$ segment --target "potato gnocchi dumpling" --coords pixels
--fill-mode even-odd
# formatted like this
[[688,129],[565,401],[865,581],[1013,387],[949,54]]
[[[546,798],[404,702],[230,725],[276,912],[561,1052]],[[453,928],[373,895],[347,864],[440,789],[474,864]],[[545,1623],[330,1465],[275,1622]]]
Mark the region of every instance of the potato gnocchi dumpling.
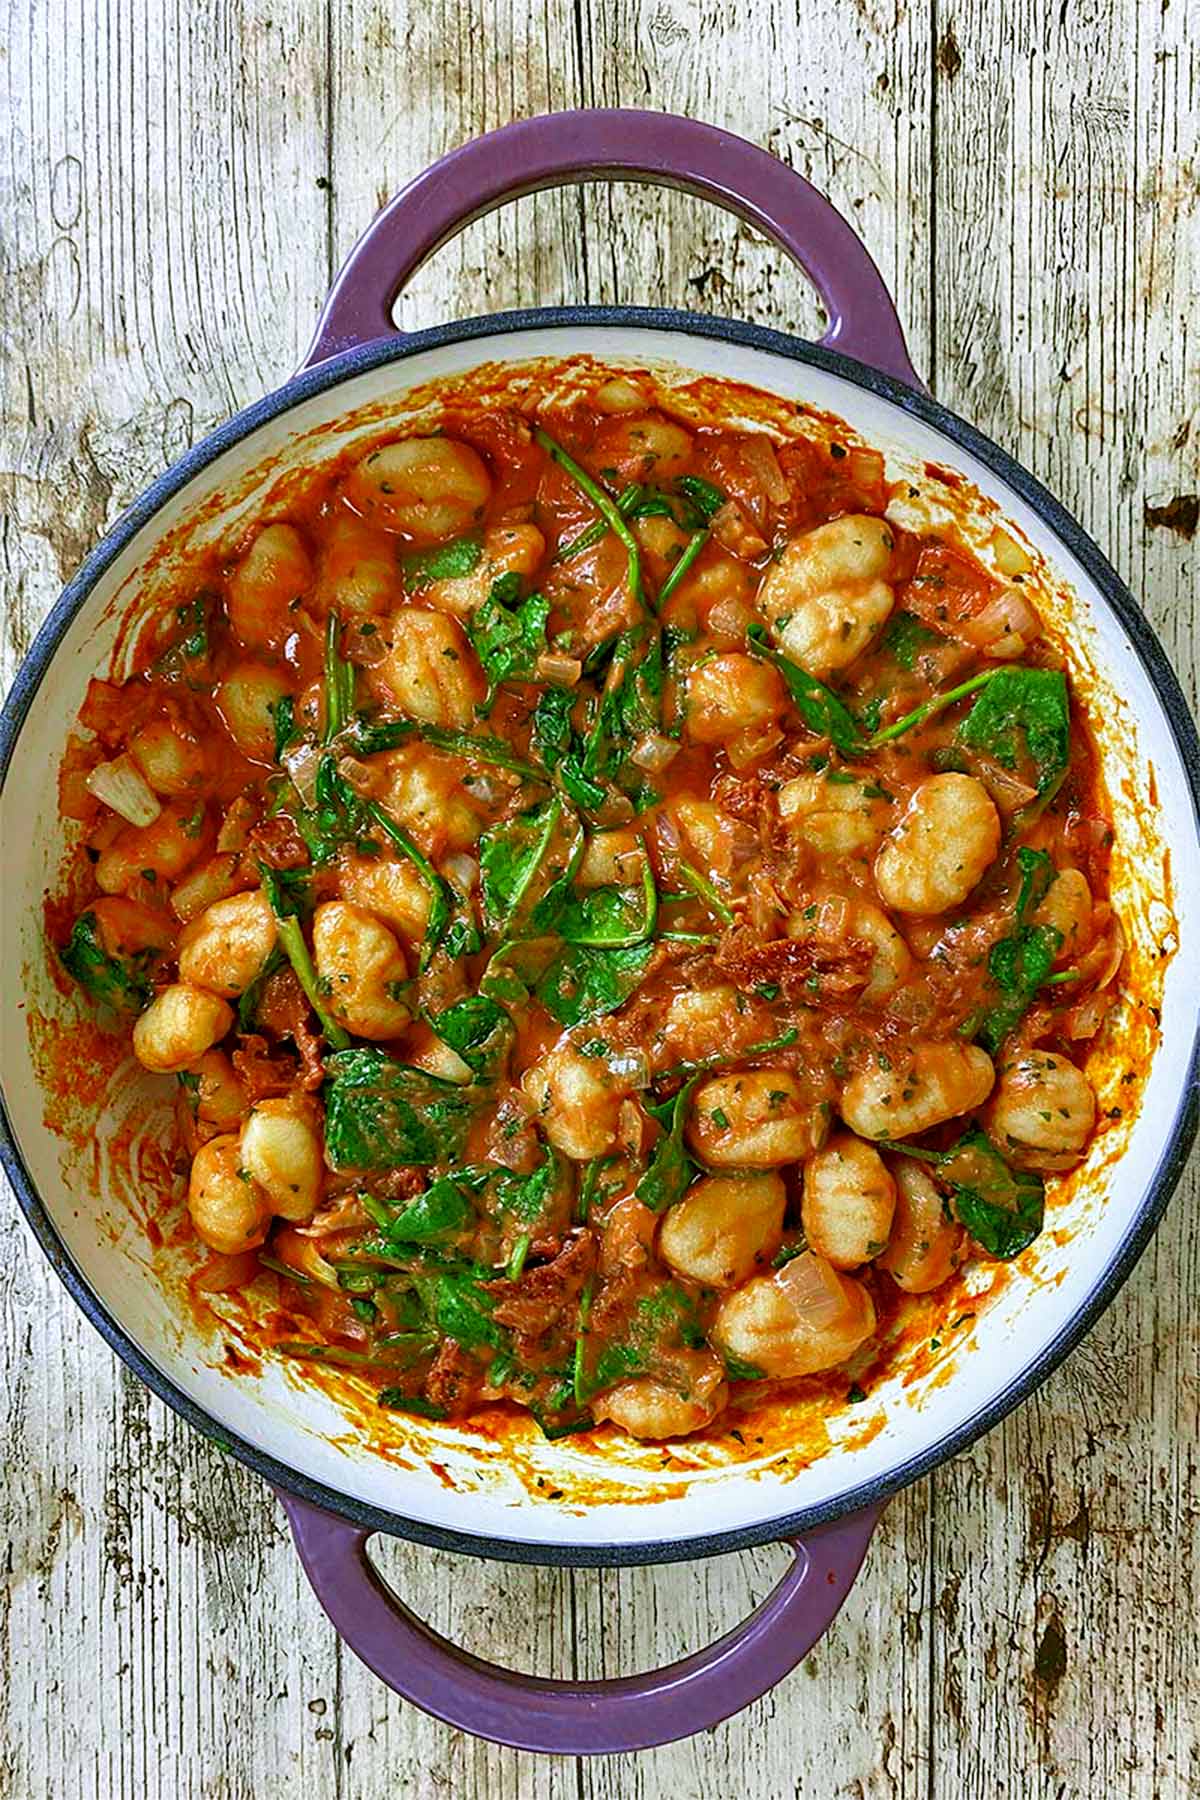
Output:
[[395,1412],[450,1420],[505,1406],[547,1431],[658,1440],[736,1434],[756,1401],[789,1384],[822,1409],[889,1378],[915,1309],[961,1306],[960,1270],[978,1259],[1019,1257],[1040,1230],[1047,1183],[1088,1155],[1098,1124],[1087,1053],[1120,989],[1122,934],[1108,888],[1109,819],[1084,710],[1035,606],[1043,572],[996,533],[987,564],[948,522],[921,534],[884,457],[823,414],[773,405],[760,429],[745,390],[668,390],[648,374],[585,366],[559,389],[531,379],[513,407],[431,390],[418,422],[396,415],[176,574],[168,605],[133,637],[134,662],[91,684],[63,761],[62,798],[80,847],[53,930],[60,961],[112,1029],[125,1029],[148,1096],[169,1099],[206,1292],[252,1281],[266,1348],[296,1362],[352,1367]]

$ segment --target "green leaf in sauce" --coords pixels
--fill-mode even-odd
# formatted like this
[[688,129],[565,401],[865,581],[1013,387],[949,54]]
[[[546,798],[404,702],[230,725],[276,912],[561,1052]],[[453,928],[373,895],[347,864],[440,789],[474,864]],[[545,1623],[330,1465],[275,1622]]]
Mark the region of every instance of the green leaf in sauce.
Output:
[[937,1177],[951,1188],[953,1213],[982,1248],[998,1260],[1011,1260],[1038,1236],[1043,1226],[1044,1185],[1039,1174],[1013,1169],[982,1130],[975,1129],[968,1133],[938,1161]]
[[613,1013],[628,1000],[640,984],[655,950],[652,940],[631,946],[614,948],[567,946],[555,959],[536,984],[536,997],[560,1024],[569,1027]]
[[1042,798],[1058,785],[1068,766],[1070,751],[1069,695],[1065,676],[1061,670],[1005,666],[990,680],[957,731],[958,740],[969,747],[987,752],[1005,768],[1030,778]]
[[539,594],[532,594],[522,601],[519,597],[520,579],[514,572],[498,578],[492,585],[488,598],[469,620],[469,635],[489,683],[494,685],[507,680],[531,680],[535,674],[538,657],[545,649],[545,627],[550,609],[549,602]]
[[857,721],[845,703],[828,687],[771,645],[764,627],[753,623],[747,630],[747,646],[751,654],[771,662],[781,672],[792,699],[805,723],[814,734],[828,738],[842,755],[851,756],[863,750],[863,736]]
[[88,911],[77,917],[67,944],[60,952],[60,960],[69,974],[93,999],[118,1011],[138,1011],[148,1004],[153,993],[150,971],[157,955],[152,951],[143,951],[128,957],[110,955],[101,944],[95,913]]
[[699,1170],[684,1145],[684,1131],[691,1094],[699,1077],[695,1076],[682,1087],[672,1100],[664,1134],[656,1144],[648,1165],[635,1188],[636,1197],[653,1212],[662,1213],[682,1199]]
[[472,1091],[396,1061],[375,1046],[341,1050],[325,1059],[326,1157],[332,1170],[372,1171],[453,1161],[461,1155],[477,1096]]

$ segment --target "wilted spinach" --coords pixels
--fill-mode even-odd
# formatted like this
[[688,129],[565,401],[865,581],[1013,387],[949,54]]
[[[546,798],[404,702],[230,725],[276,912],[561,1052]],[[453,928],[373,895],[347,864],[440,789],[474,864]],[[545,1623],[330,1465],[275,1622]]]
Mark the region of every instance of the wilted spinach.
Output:
[[365,1171],[455,1161],[461,1154],[477,1097],[473,1091],[398,1062],[376,1046],[343,1049],[325,1059],[326,1153],[331,1169]]

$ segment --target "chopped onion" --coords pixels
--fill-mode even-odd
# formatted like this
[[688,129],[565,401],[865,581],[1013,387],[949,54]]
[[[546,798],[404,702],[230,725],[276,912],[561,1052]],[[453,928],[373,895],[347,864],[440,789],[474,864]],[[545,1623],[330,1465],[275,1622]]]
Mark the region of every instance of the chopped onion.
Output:
[[851,1308],[844,1286],[831,1265],[815,1252],[807,1251],[788,1261],[774,1276],[775,1285],[787,1296],[803,1324],[814,1331],[826,1330],[836,1324],[850,1312]]
[[245,885],[235,873],[238,859],[234,853],[215,856],[172,888],[170,899],[171,908],[182,923],[186,924],[217,901],[226,898]]
[[277,1260],[323,1286],[342,1292],[337,1271],[327,1262],[314,1242],[296,1227],[287,1226],[277,1232],[270,1247]]
[[100,764],[87,775],[85,784],[91,795],[135,827],[147,827],[157,819],[162,809],[161,803],[129,755],[124,753],[113,761]]
[[679,753],[680,747],[678,742],[655,733],[647,733],[639,740],[630,753],[630,759],[639,767],[649,773],[658,773],[665,769]]
[[996,566],[1000,573],[1010,577],[1029,573],[1033,567],[1032,560],[1021,545],[1004,528],[996,527],[992,532],[991,545]]
[[789,490],[780,466],[773,443],[761,433],[754,433],[744,438],[739,446],[742,462],[760,485],[769,501],[776,507],[783,506],[788,500]]
[[339,774],[355,792],[361,795],[369,795],[374,785],[374,774],[367,764],[351,756],[343,756],[338,759],[337,767]]
[[767,541],[760,533],[747,513],[736,500],[728,499],[712,517],[711,528],[713,538],[734,556],[751,559],[762,555],[768,547]]
[[229,808],[219,828],[215,847],[218,852],[241,852],[246,848],[251,830],[257,818],[257,808],[246,795],[238,797]]
[[885,464],[883,455],[876,450],[863,447],[850,447],[846,464],[847,472],[854,485],[861,490],[881,489],[884,480]]
[[444,859],[443,868],[446,875],[462,894],[468,895],[473,891],[479,876],[479,865],[476,859],[464,853],[453,853]]
[[646,400],[639,388],[630,379],[615,377],[604,383],[596,392],[593,401],[600,411],[612,414],[636,412],[645,406]]
[[643,1090],[649,1086],[652,1078],[647,1052],[638,1046],[624,1049],[613,1049],[604,1059],[610,1073],[633,1090]]
[[1041,634],[1041,622],[1035,610],[1017,589],[1007,588],[978,614],[955,625],[955,634],[998,661],[1019,657]]
[[709,632],[715,636],[740,642],[745,638],[748,626],[754,621],[756,615],[751,607],[744,601],[732,596],[726,596],[716,602],[709,611],[707,625]]
[[990,758],[982,756],[977,759],[976,771],[998,809],[1005,814],[1012,814],[1036,799],[1037,789],[1020,780]]
[[536,671],[540,679],[560,687],[571,688],[577,684],[582,674],[582,662],[577,658],[559,652],[545,651],[537,657]]
[[305,738],[283,752],[282,762],[304,806],[312,806],[315,801],[315,784],[318,767],[324,752],[322,747]]
[[1063,1034],[1072,1041],[1083,1041],[1091,1039],[1098,1033],[1110,1009],[1115,1003],[1115,997],[1105,992],[1097,992],[1090,995],[1064,1015],[1059,1022]]

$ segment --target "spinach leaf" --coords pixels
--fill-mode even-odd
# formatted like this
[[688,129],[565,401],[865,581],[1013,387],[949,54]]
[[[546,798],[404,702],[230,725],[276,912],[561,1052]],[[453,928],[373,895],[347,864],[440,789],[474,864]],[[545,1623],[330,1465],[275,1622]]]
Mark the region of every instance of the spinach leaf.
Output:
[[792,699],[809,729],[819,736],[828,737],[842,755],[851,756],[863,750],[863,740],[859,725],[843,701],[828,687],[771,645],[764,627],[753,623],[747,630],[747,647],[750,653],[772,663],[783,676]]
[[1044,1185],[1039,1175],[1011,1168],[985,1133],[976,1127],[938,1161],[937,1176],[952,1189],[952,1210],[974,1239],[993,1257],[1010,1261],[1038,1236],[1043,1226]]
[[897,738],[939,714],[971,693],[994,682],[1001,670],[993,666],[948,689],[937,694],[885,728],[874,732],[867,747],[873,749]]
[[431,1321],[442,1336],[452,1338],[466,1350],[485,1346],[503,1350],[509,1344],[508,1335],[491,1317],[497,1300],[480,1282],[469,1276],[456,1273],[443,1273],[434,1278],[418,1278],[417,1284]]
[[513,1042],[514,1032],[509,1015],[493,1000],[481,995],[467,996],[436,1016],[431,1022],[436,1033],[458,1053],[477,1077],[490,1079],[500,1074]]
[[1033,767],[1039,797],[1044,798],[1058,784],[1067,768],[1070,751],[1069,699],[1065,674],[1059,670],[1005,665],[996,673],[957,730],[958,741],[970,747],[988,752],[1009,771]]
[[261,884],[275,917],[278,944],[291,964],[307,1000],[318,1020],[327,1042],[336,1050],[346,1050],[350,1043],[349,1035],[327,1010],[299,917],[300,908],[308,906],[309,885],[307,871],[273,869],[260,861],[258,868]]
[[575,1390],[580,1406],[593,1395],[631,1376],[654,1372],[667,1352],[682,1345],[695,1348],[706,1341],[697,1319],[694,1303],[678,1285],[668,1281],[638,1301],[621,1338],[603,1343],[591,1369],[587,1370],[587,1340],[580,1360]]
[[247,1034],[255,1029],[257,1010],[266,983],[287,959],[279,944],[275,944],[255,978],[238,999],[236,1007],[238,1030]]
[[324,725],[322,740],[327,746],[337,736],[353,713],[356,689],[356,668],[340,655],[341,620],[332,609],[327,619],[324,650]]
[[452,1162],[461,1155],[476,1099],[474,1092],[397,1062],[375,1046],[340,1050],[325,1059],[326,1157],[334,1171],[389,1169],[405,1166]]
[[457,579],[473,574],[483,557],[483,543],[481,534],[470,534],[435,548],[407,555],[402,558],[401,566],[410,587],[423,586],[438,580]]
[[699,1077],[695,1076],[676,1093],[670,1104],[669,1120],[663,1136],[656,1145],[648,1165],[635,1188],[636,1197],[654,1213],[664,1212],[682,1198],[698,1172],[698,1168],[685,1147],[683,1137],[690,1097]]
[[532,720],[531,744],[549,774],[556,776],[563,790],[575,805],[586,811],[600,807],[606,796],[606,789],[583,770],[584,744],[572,723],[572,715],[576,702],[575,692],[560,688],[546,688],[540,695]]
[[531,1174],[522,1176],[502,1167],[492,1173],[489,1183],[489,1193],[500,1210],[530,1227],[545,1221],[568,1176],[567,1163],[552,1150],[544,1162]]
[[644,606],[639,545],[622,513],[607,492],[541,427],[534,427],[534,440],[569,476],[594,505],[610,529],[614,531],[626,549],[628,586],[639,612]]
[[555,959],[536,984],[536,997],[560,1024],[569,1027],[603,1016],[620,1008],[640,984],[654,951],[653,940],[630,946],[611,948],[568,946]]
[[520,577],[510,572],[493,582],[488,598],[470,619],[468,629],[470,638],[489,682],[494,685],[507,680],[529,680],[534,676],[538,657],[545,648],[545,626],[550,610],[549,602],[536,593],[519,602]]
[[719,488],[700,477],[686,475],[678,478],[675,485],[689,503],[700,524],[710,524],[726,501],[726,496]]
[[583,850],[583,833],[578,821],[556,796],[491,829],[480,840],[480,884],[485,918],[490,928],[511,938],[528,923],[536,927],[562,896]]
[[904,610],[898,610],[892,614],[880,640],[880,648],[892,656],[896,663],[907,672],[913,672],[918,652],[931,645],[946,642],[941,634],[925,625],[916,615]]
[[77,918],[67,945],[60,951],[60,959],[65,969],[93,999],[118,1011],[138,1011],[150,1002],[153,992],[149,971],[158,953],[146,950],[127,958],[110,955],[101,945],[95,913],[87,910]]
[[273,760],[278,764],[282,762],[284,752],[299,735],[295,728],[294,712],[295,708],[294,696],[284,694],[270,709],[272,715],[274,731]]
[[212,619],[220,599],[210,592],[205,591],[175,608],[176,636],[155,663],[156,671],[167,676],[185,679],[199,675],[197,665],[207,660],[211,647]]
[[993,945],[988,956],[988,975],[997,998],[967,1021],[963,1028],[964,1035],[977,1036],[993,1055],[1029,1008],[1040,986],[1048,979],[1063,942],[1061,931],[1050,925],[1029,923],[1030,917],[1044,898],[1055,875],[1051,858],[1045,853],[1022,845],[1016,853],[1021,877],[1015,912],[1014,931]]
[[554,932],[568,944],[592,947],[626,947],[640,943],[653,935],[657,917],[657,891],[649,858],[643,860],[642,887],[636,890],[606,886],[566,896],[550,923]]
[[390,1244],[423,1243],[456,1236],[474,1223],[475,1213],[465,1181],[454,1175],[445,1175],[432,1183],[425,1191],[414,1199],[396,1216],[381,1227],[381,1234]]
[[359,714],[346,729],[342,742],[355,753],[364,756],[395,749],[416,735],[434,747],[471,761],[502,767],[528,780],[539,781],[544,779],[541,771],[519,756],[505,740],[489,734],[477,734],[409,719],[374,720]]

